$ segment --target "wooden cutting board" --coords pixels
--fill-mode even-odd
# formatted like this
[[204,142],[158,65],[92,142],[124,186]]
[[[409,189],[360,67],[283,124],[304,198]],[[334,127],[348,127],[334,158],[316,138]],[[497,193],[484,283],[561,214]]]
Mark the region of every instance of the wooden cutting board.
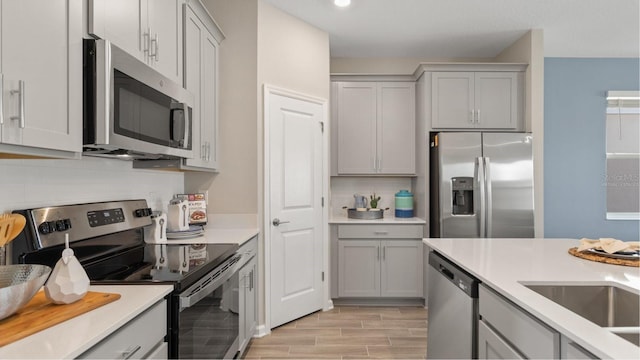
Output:
[[42,289],[33,297],[27,305],[11,316],[0,321],[0,347],[11,343],[18,340],[92,310],[117,300],[122,296],[119,294],[95,292],[87,292],[83,298],[71,304],[58,305],[51,302],[47,299]]

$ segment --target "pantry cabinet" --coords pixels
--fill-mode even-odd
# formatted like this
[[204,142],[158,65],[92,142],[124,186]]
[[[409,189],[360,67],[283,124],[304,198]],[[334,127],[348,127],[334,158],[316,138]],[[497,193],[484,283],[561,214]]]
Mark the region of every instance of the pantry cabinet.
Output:
[[333,96],[334,131],[337,138],[335,151],[337,152],[337,175],[415,175],[415,82],[361,82],[334,82],[332,86]]
[[423,296],[422,283],[423,271],[422,230],[421,225],[340,225],[338,229],[338,297],[378,297],[417,298]]
[[[72,158],[77,157],[82,150],[82,0],[0,0],[0,153]],[[34,44],[34,39],[42,39]]]
[[178,83],[182,83],[182,5],[185,0],[88,0],[88,33],[107,40],[151,66],[168,78]]
[[487,71],[475,72],[454,71],[456,72],[432,72],[432,129],[488,129],[511,130],[521,129],[523,124],[523,72],[493,72]]
[[215,22],[204,8],[199,1],[189,1],[184,6],[184,61],[185,65],[184,82],[184,87],[194,95],[195,101],[193,112],[193,141],[194,157],[190,159],[185,159],[183,168],[191,168],[215,171],[218,167],[218,158],[217,143],[218,131],[217,120],[218,98],[218,59],[219,45],[224,36]]

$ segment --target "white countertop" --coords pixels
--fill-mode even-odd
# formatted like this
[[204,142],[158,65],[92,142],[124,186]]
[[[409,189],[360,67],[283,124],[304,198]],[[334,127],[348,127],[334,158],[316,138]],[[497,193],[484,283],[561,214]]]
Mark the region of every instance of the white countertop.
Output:
[[409,218],[402,218],[391,216],[380,219],[368,220],[347,218],[346,216],[335,216],[330,218],[329,223],[332,224],[368,224],[372,225],[381,224],[408,224],[423,225],[427,222],[423,219],[415,217]]
[[236,244],[241,245],[252,238],[259,233],[259,228],[223,228],[207,225],[205,229],[204,235],[188,239],[172,239],[161,242],[157,242],[157,244]]
[[599,263],[575,257],[567,253],[568,249],[579,245],[579,241],[574,239],[423,239],[425,244],[453,261],[478,278],[484,283],[544,322],[597,356],[603,358],[640,358],[640,348],[563,307],[525,287],[522,283],[546,283],[615,284],[634,292],[640,291],[640,268]]
[[0,348],[0,359],[6,359],[20,358],[39,359],[45,358],[60,359],[75,358],[157,302],[162,299],[174,289],[172,285],[98,285],[90,287],[89,291],[116,293],[121,295],[120,299],[93,310]]

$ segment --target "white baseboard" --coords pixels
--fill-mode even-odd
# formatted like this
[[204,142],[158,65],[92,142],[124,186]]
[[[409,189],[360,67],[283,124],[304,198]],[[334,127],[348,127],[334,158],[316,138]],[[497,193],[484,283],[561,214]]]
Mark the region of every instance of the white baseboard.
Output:
[[256,329],[256,333],[254,334],[254,338],[260,338],[270,334],[271,333],[270,329],[267,329],[265,325],[258,325]]

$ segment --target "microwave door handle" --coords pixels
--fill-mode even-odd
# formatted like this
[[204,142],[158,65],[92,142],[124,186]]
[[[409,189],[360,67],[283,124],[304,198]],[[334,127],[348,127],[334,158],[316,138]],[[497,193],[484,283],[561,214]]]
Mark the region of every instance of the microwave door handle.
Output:
[[182,104],[183,110],[183,117],[182,117],[184,124],[184,131],[182,145],[183,148],[188,148],[189,146],[189,138],[190,134],[189,134],[191,127],[191,118],[188,105],[185,103]]

